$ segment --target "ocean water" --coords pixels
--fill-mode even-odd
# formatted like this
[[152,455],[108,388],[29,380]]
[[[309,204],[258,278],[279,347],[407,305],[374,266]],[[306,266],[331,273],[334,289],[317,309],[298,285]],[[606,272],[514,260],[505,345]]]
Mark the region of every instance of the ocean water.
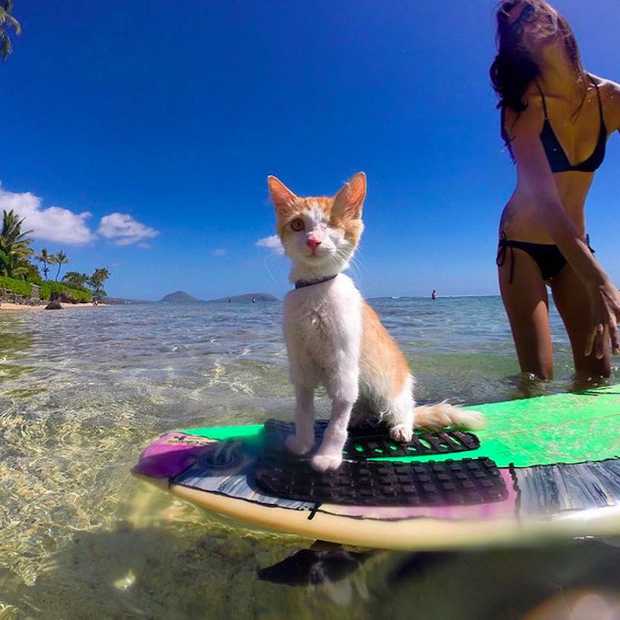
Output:
[[[293,402],[284,343],[280,332],[281,304],[261,303],[252,305],[212,304],[181,306],[154,304],[32,313],[0,313],[0,618],[286,618],[410,618],[422,613],[425,618],[620,618],[619,545],[616,541],[574,541],[568,545],[455,553],[357,553],[330,547],[314,547],[295,538],[250,531],[185,504],[132,478],[129,472],[143,447],[155,436],[170,429],[188,426],[260,422],[270,417],[291,418]],[[512,340],[501,302],[497,297],[423,299],[376,299],[371,302],[408,356],[417,379],[417,400],[424,402],[447,398],[462,403],[488,402],[572,389],[571,350],[556,313],[552,312],[556,379],[546,384],[524,381],[519,375]],[[318,410],[325,414],[327,402],[322,398]],[[612,382],[619,383],[620,373],[615,367]]]

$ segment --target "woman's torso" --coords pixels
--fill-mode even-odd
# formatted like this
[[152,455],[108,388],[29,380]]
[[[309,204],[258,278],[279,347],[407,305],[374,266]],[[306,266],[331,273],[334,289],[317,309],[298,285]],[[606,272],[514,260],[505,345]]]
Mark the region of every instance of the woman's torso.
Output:
[[[550,125],[559,145],[572,165],[579,164],[588,160],[596,150],[600,140],[606,140],[606,134],[602,137],[601,132],[605,127],[604,94],[598,78],[598,89],[593,85],[589,91],[574,122],[571,118],[570,104],[548,93],[539,92],[537,88],[531,90],[530,97],[544,99],[544,107],[547,111],[547,121]],[[522,179],[518,178],[516,189],[503,211],[500,223],[500,232],[510,239],[549,244],[554,243],[539,217],[535,199],[522,190]],[[568,216],[582,237],[586,236],[585,201],[593,180],[594,172],[568,170],[552,174],[561,202]],[[545,119],[541,117],[541,133]]]
[[[550,244],[554,243],[544,224],[540,219],[535,201],[530,199],[517,187],[515,192],[503,210],[500,222],[500,232],[503,232],[508,239]],[[580,236],[585,237],[586,233],[585,210],[585,201],[594,176],[592,173],[574,172],[554,173],[554,179],[556,183],[562,204],[569,218],[577,230]]]

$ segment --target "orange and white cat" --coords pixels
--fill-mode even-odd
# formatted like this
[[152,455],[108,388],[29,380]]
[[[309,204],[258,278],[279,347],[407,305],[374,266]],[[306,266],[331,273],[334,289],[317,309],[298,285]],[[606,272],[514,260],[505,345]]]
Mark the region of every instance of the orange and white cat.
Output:
[[416,407],[413,394],[414,380],[405,356],[381,323],[376,313],[364,300],[352,280],[344,274],[359,243],[363,228],[361,216],[366,193],[366,175],[360,172],[355,175],[332,197],[298,197],[274,176],[268,176],[268,186],[276,213],[277,231],[285,251],[293,264],[290,279],[296,286],[284,300],[284,331],[289,359],[290,377],[296,392],[296,433],[287,439],[287,449],[299,455],[309,453],[314,445],[314,391],[320,385],[324,386],[332,402],[330,420],[322,441],[311,461],[313,468],[320,471],[337,469],[340,465],[351,415],[376,415],[387,421],[392,439],[404,443],[411,439],[414,425],[433,429],[451,425],[474,428],[482,425],[482,415],[443,403]]

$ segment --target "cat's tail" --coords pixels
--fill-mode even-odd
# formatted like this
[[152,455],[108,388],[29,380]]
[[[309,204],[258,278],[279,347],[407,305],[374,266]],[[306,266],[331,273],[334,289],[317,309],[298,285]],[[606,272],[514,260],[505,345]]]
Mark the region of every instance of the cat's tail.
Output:
[[438,430],[448,427],[474,430],[484,428],[485,422],[483,415],[476,411],[470,410],[466,410],[443,401],[443,402],[431,405],[425,405],[415,406],[414,413],[414,427],[432,430]]

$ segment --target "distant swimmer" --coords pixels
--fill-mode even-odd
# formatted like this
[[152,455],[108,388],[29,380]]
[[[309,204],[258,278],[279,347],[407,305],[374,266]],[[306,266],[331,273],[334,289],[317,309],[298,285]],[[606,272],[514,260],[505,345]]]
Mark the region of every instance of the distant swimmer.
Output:
[[254,297],[252,297],[252,303],[256,303],[256,298]]
[[434,300],[436,299],[438,295],[436,290],[434,289],[433,289],[431,297],[433,301]]

